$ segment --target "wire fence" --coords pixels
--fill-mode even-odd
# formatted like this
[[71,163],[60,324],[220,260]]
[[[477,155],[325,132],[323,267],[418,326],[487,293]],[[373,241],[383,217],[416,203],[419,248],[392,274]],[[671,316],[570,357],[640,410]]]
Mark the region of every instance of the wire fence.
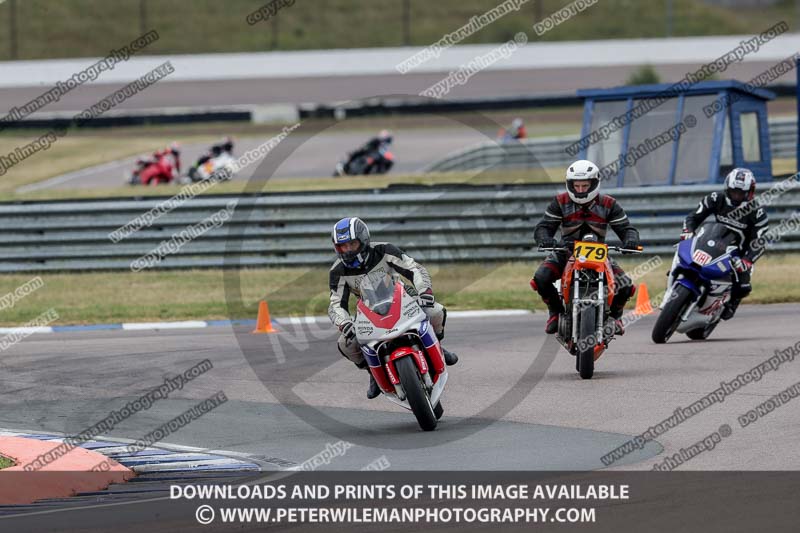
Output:
[[[399,46],[428,46],[500,4],[502,0],[340,0],[127,0],[5,0],[0,6],[0,60],[104,56],[110,42],[123,42],[152,29],[157,30],[162,37],[151,53],[202,53]],[[680,1],[641,2],[632,0],[603,0],[542,35],[537,35],[533,27],[569,4],[574,0],[515,0],[519,7],[465,38],[463,44],[508,42],[520,31],[527,32],[530,41],[553,40],[642,38],[697,35],[750,34],[754,27],[765,27],[778,20],[785,20],[792,31],[799,26],[800,10],[789,2],[772,2],[761,0],[742,0],[730,5],[718,2]],[[256,24],[247,24],[247,16],[265,5],[276,1],[284,6]]]

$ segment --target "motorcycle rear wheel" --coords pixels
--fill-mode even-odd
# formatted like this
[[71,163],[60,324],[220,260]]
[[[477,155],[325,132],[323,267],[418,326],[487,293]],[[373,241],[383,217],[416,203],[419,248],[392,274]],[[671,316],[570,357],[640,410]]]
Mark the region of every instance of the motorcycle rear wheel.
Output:
[[705,340],[711,334],[718,324],[718,321],[701,328],[699,328],[686,332],[687,337],[693,340]]
[[422,380],[418,369],[412,357],[407,356],[399,359],[395,360],[395,366],[401,383],[406,394],[406,398],[421,428],[425,431],[431,431],[435,429],[437,425],[437,418],[427,393],[424,388]]

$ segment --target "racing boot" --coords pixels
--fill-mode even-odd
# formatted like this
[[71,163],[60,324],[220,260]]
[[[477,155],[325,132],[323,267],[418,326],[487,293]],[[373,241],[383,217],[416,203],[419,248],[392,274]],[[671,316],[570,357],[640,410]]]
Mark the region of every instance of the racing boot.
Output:
[[447,366],[451,366],[456,364],[458,362],[458,358],[457,354],[446,349],[441,345],[441,341],[443,340],[444,336],[444,325],[446,322],[446,310],[444,310],[444,317],[442,325],[442,330],[438,333],[435,334],[440,343],[440,348],[441,348],[444,360]]
[[555,334],[558,330],[559,313],[550,312],[550,316],[546,322],[545,330],[546,334]]
[[613,321],[614,329],[614,336],[621,336],[625,334],[625,330],[621,319],[623,310],[621,309],[611,309],[609,313],[609,320]]
[[625,329],[622,324],[622,320],[616,318],[612,317],[608,317],[604,331],[609,332],[614,331],[614,335],[625,335]]
[[446,365],[449,366],[455,365],[458,361],[458,355],[446,349],[440,345]]
[[370,376],[370,381],[367,393],[367,399],[373,399],[377,397],[381,394],[381,390],[374,377],[368,368],[369,378]]
[[559,301],[559,306],[548,306],[549,312],[549,317],[546,323],[545,330],[546,334],[555,334],[558,330],[559,320],[559,316],[563,311],[563,307]]
[[729,320],[734,317],[736,311],[741,301],[741,298],[733,299],[733,297],[730,301],[725,304],[721,317],[722,320]]
[[367,399],[373,399],[381,394],[381,390],[370,370],[366,360],[359,363],[355,363],[356,367],[360,369],[365,369],[369,375],[370,381],[367,393]]

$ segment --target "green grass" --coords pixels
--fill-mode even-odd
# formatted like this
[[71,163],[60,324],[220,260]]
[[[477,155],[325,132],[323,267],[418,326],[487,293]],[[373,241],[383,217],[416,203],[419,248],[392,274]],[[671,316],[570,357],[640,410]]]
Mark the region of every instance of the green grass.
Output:
[[[13,197],[16,189],[24,185],[36,183],[57,175],[114,160],[138,154],[152,153],[156,149],[168,145],[173,139],[169,137],[145,136],[134,138],[123,136],[109,136],[68,135],[59,139],[47,149],[36,153],[9,169],[0,181],[0,196]],[[27,144],[39,136],[35,133],[13,134],[0,136],[0,155],[14,151],[16,147]],[[211,142],[213,137],[206,136],[188,137],[184,142]],[[125,178],[121,175],[109,176],[110,180],[122,184]]]
[[797,172],[797,164],[795,158],[788,159],[773,159],[773,175],[779,175],[793,173]]
[[[9,170],[0,180],[0,200],[25,200],[174,194],[180,187],[136,188],[124,187],[122,174],[109,176],[109,186],[86,189],[66,190],[53,189],[19,194],[15,191],[22,186],[43,181],[64,173],[138,154],[147,154],[174,141],[182,143],[209,143],[224,135],[232,135],[239,140],[246,138],[267,139],[281,131],[283,124],[255,124],[235,122],[219,122],[203,124],[138,126],[113,128],[72,130],[47,149],[34,154]],[[560,107],[547,109],[514,110],[486,113],[487,123],[507,124],[516,116],[522,116],[529,124],[529,135],[536,136],[579,134],[581,111],[580,107]],[[388,128],[397,133],[413,129],[434,129],[465,127],[459,120],[474,119],[474,114],[455,113],[444,116],[433,115],[374,117],[353,118],[336,124],[336,131],[362,132],[365,139],[381,128]],[[424,183],[464,181],[473,175],[463,173],[459,175],[432,175],[427,177],[394,175],[385,178],[345,178],[337,184],[329,179],[312,178],[307,180],[285,179],[270,180],[266,190],[316,190],[335,187],[352,188],[382,186],[396,182]],[[42,135],[45,131],[18,131],[0,131],[0,154],[6,154]],[[215,187],[208,193],[241,192],[245,186],[240,181]],[[488,179],[492,184],[504,179],[514,180],[519,178],[539,180],[536,176],[527,178],[520,172],[504,178],[499,174]],[[320,124],[320,120],[308,119],[303,125],[313,132]]]
[[[251,183],[242,180],[220,183],[206,190],[203,194],[230,194],[246,192],[303,192],[381,188],[399,184],[407,185],[468,184],[499,184],[561,182],[563,177],[563,169],[559,168],[546,169],[512,170],[477,172],[463,172],[416,174],[393,174],[382,176],[341,177],[335,180],[328,178],[276,178],[264,181],[255,181]],[[48,189],[19,194],[0,188],[0,201],[78,199],[125,197],[170,196],[180,192],[182,185],[165,185],[157,187],[133,187],[122,185],[117,187],[85,189]]]
[[[382,176],[341,177],[334,180],[330,178],[276,178],[264,181],[234,181],[218,184],[206,190],[202,194],[236,194],[246,192],[261,192],[270,193],[368,189],[384,188],[394,185],[415,185],[426,186],[452,184],[488,185],[539,183],[563,183],[563,169],[559,168],[540,169],[493,170],[482,172],[460,172],[413,174],[393,174]],[[121,185],[116,187],[85,189],[51,189],[19,194],[3,189],[0,185],[0,201],[22,201],[107,198],[126,197],[170,196],[180,192],[182,185],[168,185],[156,187],[133,187]],[[776,160],[773,164],[773,169],[776,174],[795,172],[795,159]]]
[[[61,317],[53,324],[79,324],[198,319],[255,318],[258,300],[266,299],[274,316],[326,314],[328,302],[328,269],[323,267],[302,268],[250,269],[225,273],[220,270],[171,271],[55,274],[41,274],[44,286],[2,312],[0,325],[22,325],[52,307]],[[518,309],[541,310],[543,305],[527,284],[538,263],[513,262],[492,264],[426,264],[432,275],[437,298],[450,309]],[[800,254],[764,256],[753,275],[754,290],[747,303],[800,302],[800,288],[795,279]],[[660,267],[638,281],[648,284],[651,298],[663,291],[669,259],[665,258]],[[35,276],[27,274],[0,275],[0,295],[12,291]],[[230,308],[226,303],[225,276],[241,285],[242,302],[233,299]],[[631,272],[641,260],[625,260],[620,264]]]
[[[264,192],[269,193],[326,191],[386,188],[392,185],[415,185],[426,186],[452,184],[491,185],[537,183],[561,183],[563,179],[563,169],[559,168],[541,169],[495,170],[481,172],[459,172],[416,174],[392,174],[384,176],[345,177],[334,180],[327,178],[277,178],[249,183],[245,181],[234,181],[218,184],[206,190],[203,194],[236,194],[246,192]],[[18,194],[0,188],[0,201],[21,201],[108,198],[123,197],[171,196],[179,192],[183,186],[171,185],[155,187],[133,187],[123,185],[118,187],[83,189],[55,189],[35,191],[23,194]],[[794,172],[795,166],[794,159],[776,161],[773,168],[776,173],[787,173]]]
[[[123,176],[110,176],[110,186],[85,189],[48,189],[24,193],[14,192],[22,185],[39,182],[67,172],[136,154],[146,154],[175,140],[185,143],[209,142],[225,134],[233,134],[239,139],[247,137],[269,137],[280,131],[280,125],[259,125],[232,123],[212,123],[203,125],[151,126],[76,131],[61,139],[47,150],[36,154],[9,170],[0,182],[0,201],[42,200],[144,196],[167,196],[175,194],[182,188],[178,185],[133,188],[123,184]],[[281,192],[383,188],[391,185],[406,184],[426,185],[462,183],[487,184],[562,182],[563,168],[495,170],[483,172],[460,172],[351,177],[337,178],[275,178],[250,184],[236,180],[207,189],[206,194],[239,193],[246,191]],[[571,108],[544,109],[517,113],[507,112],[491,116],[499,123],[509,122],[512,115],[523,114],[537,134],[552,134],[560,128],[566,133],[577,133],[576,112]],[[407,128],[452,126],[449,120],[439,117],[422,116],[418,117],[389,117],[390,126],[395,132]],[[0,153],[11,151],[22,142],[28,142],[41,133],[35,132],[18,133],[4,132],[0,137]],[[348,131],[363,130],[366,135],[378,126],[378,118],[350,119],[345,124]],[[773,169],[776,174],[795,172],[796,164],[794,158],[773,160]]]
[[0,456],[0,470],[13,466],[15,464],[13,460],[4,456]]
[[[299,0],[292,6],[283,8],[268,21],[249,26],[244,17],[266,4],[267,0],[117,0],[110,2],[103,0],[7,0],[0,7],[0,60],[102,56],[152,28],[158,31],[160,39],[144,51],[148,54],[169,54],[395,46],[410,44],[420,46],[433,43],[499,3],[495,0],[409,0],[408,33],[404,26],[404,0],[328,0],[324,1]],[[658,37],[667,36],[666,1],[604,0],[539,37],[532,30],[533,24],[568,4],[572,0],[535,0],[524,4],[518,12],[506,15],[465,40],[465,44],[504,42],[520,31],[527,31],[531,40],[559,40]],[[674,0],[672,34],[678,36],[693,35],[752,34],[784,18],[794,32],[796,19],[793,2],[785,0],[772,7],[728,8],[707,5],[700,0]],[[16,48],[12,42],[11,5],[16,5]]]

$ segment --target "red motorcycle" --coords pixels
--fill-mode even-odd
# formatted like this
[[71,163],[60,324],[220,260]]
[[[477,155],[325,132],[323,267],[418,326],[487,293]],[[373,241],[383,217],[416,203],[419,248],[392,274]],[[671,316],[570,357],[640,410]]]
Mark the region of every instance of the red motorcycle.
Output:
[[361,282],[355,322],[356,336],[369,367],[384,396],[394,403],[413,412],[421,428],[426,431],[434,430],[444,411],[441,398],[448,375],[441,348],[427,316],[414,297],[410,295],[403,283],[381,270],[368,274]]
[[166,184],[170,183],[180,175],[180,157],[178,149],[174,147],[169,150],[159,150],[154,154],[152,159],[138,159],[136,163],[137,167],[133,170],[128,180],[129,185],[153,185]]

